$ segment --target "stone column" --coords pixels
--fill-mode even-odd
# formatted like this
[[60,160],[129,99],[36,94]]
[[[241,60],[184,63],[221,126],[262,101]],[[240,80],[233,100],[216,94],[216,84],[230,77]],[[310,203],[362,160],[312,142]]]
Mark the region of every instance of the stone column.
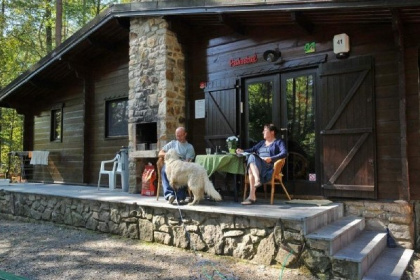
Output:
[[130,177],[129,181],[130,193],[136,193],[140,191],[140,187],[137,178],[141,177],[141,171],[138,167],[142,166],[151,158],[143,158],[139,152],[133,153],[136,148],[136,124],[153,122],[157,122],[157,129],[158,149],[169,140],[173,139],[176,126],[185,125],[185,77],[184,56],[182,48],[173,32],[169,30],[167,22],[161,18],[133,18],[130,23],[129,56],[129,117]]

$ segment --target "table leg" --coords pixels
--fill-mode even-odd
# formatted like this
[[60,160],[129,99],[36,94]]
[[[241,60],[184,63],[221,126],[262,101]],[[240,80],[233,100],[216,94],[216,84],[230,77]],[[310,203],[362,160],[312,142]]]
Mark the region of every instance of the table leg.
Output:
[[234,201],[237,202],[238,202],[238,197],[237,182],[237,174],[234,174]]

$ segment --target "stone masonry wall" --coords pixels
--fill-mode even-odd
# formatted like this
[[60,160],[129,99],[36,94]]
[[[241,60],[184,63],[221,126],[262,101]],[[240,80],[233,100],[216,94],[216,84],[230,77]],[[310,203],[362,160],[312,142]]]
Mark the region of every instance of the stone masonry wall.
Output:
[[413,204],[403,201],[388,202],[374,201],[344,201],[344,215],[347,216],[353,215],[355,216],[364,217],[366,222],[366,230],[386,231],[385,230],[387,226],[391,234],[396,241],[403,247],[412,249],[414,242],[414,221]]
[[301,224],[277,219],[264,219],[256,217],[189,211],[183,210],[181,220],[179,209],[167,208],[145,207],[134,204],[116,203],[60,197],[30,194],[17,193],[0,190],[0,215],[12,219],[23,219],[46,221],[108,233],[149,242],[156,242],[171,246],[200,251],[206,251],[218,255],[225,255],[250,260],[255,263],[267,265],[274,264],[282,264],[286,261],[285,266],[291,266],[298,260],[299,252],[303,247],[303,233]]

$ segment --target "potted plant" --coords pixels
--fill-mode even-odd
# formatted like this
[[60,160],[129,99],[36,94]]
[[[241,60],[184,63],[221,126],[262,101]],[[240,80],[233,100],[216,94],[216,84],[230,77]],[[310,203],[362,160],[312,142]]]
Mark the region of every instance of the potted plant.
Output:
[[227,145],[229,152],[229,153],[234,154],[236,153],[236,151],[238,144],[238,138],[235,136],[231,136],[226,139]]

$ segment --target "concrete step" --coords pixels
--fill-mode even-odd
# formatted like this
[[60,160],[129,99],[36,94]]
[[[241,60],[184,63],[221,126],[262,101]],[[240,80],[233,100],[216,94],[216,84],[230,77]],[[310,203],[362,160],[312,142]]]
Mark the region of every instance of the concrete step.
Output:
[[350,244],[333,255],[332,260],[332,270],[335,277],[339,277],[347,279],[362,279],[362,277],[376,260],[379,255],[386,248],[386,233],[371,231],[364,231],[356,238]]
[[342,203],[337,203],[336,202],[335,207],[330,207],[330,208],[315,215],[306,216],[301,222],[303,223],[303,235],[307,235],[343,217],[344,209],[343,211],[344,208]]
[[412,258],[414,251],[410,249],[400,248],[386,248],[381,255],[371,267],[365,275],[364,274],[363,280],[375,280],[379,279],[384,280],[397,280],[401,279],[406,269]]
[[311,248],[322,250],[329,256],[333,255],[341,249],[347,246],[357,236],[362,232],[365,226],[365,219],[361,217],[348,216],[340,219],[317,230],[306,236],[307,241],[308,241]]

